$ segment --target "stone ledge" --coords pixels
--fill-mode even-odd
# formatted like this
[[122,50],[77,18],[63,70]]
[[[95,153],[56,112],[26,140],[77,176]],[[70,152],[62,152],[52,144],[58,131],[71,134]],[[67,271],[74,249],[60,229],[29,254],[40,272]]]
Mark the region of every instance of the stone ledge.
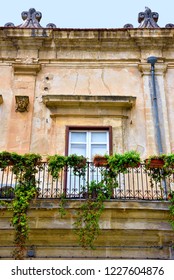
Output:
[[113,107],[132,108],[134,104],[135,106],[136,97],[130,96],[98,96],[78,95],[44,95],[42,96],[43,102],[47,107],[77,107],[81,106],[86,108],[87,106],[100,107]]
[[[147,210],[157,210],[168,211],[168,206],[169,208],[170,202],[168,201],[150,201],[144,200],[140,201],[134,200],[129,201],[125,200],[117,200],[119,201],[114,200],[110,200],[110,201],[104,201],[105,209],[121,209],[134,210],[138,209]],[[44,209],[48,210],[56,208],[58,209],[60,200],[58,199],[37,199],[36,201],[35,199],[31,205],[30,209]],[[70,209],[79,208],[79,206],[86,200],[82,199],[67,199],[65,208]]]

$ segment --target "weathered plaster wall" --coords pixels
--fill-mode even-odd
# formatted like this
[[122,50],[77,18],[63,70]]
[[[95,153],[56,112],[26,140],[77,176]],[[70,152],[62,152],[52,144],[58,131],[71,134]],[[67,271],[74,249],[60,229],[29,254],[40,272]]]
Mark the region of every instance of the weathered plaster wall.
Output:
[[[153,55],[157,56],[158,60],[155,67],[157,87],[159,100],[160,124],[164,152],[170,152],[174,144],[174,139],[172,126],[173,120],[172,109],[173,104],[171,98],[172,94],[173,60],[173,43],[171,39],[173,35],[173,30],[166,29],[152,30],[116,30],[65,30],[37,29],[39,30],[1,28],[0,35],[2,39],[0,43],[0,79],[1,89],[0,93],[3,97],[3,102],[0,106],[0,132],[2,136],[0,140],[0,149],[14,151],[22,153],[30,151],[42,154],[60,152],[65,153],[64,134],[65,126],[71,122],[78,125],[113,125],[113,150],[120,152],[130,149],[137,149],[143,157],[157,152],[154,125],[154,117],[152,112],[151,87],[150,66],[147,62],[147,57]],[[42,95],[60,95],[115,96],[136,96],[136,105],[128,109],[122,108],[95,110],[96,116],[90,117],[87,109],[88,116],[78,107],[74,109],[70,108],[66,120],[64,107],[53,110],[43,104]],[[28,112],[20,113],[15,111],[15,95],[28,95],[30,102]],[[63,136],[60,141],[59,135]],[[77,117],[77,113],[82,115]]]

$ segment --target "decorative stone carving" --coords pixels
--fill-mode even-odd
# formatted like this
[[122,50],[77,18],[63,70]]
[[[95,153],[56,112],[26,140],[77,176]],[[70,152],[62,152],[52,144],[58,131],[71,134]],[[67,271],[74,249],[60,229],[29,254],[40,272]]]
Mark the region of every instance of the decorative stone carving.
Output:
[[15,96],[16,102],[16,111],[19,112],[23,112],[28,111],[29,99],[29,97],[27,96]]
[[15,25],[11,22],[6,23],[4,26],[7,27],[15,27]]
[[[22,12],[21,15],[21,16],[24,21],[25,22],[15,27],[24,28],[44,28],[40,25],[40,21],[42,17],[42,13],[37,11],[33,8],[30,8],[28,12],[26,11]],[[5,27],[14,27],[16,26],[12,23],[10,22],[5,24]],[[52,23],[49,23],[47,26],[47,28],[56,28],[56,25]]]
[[125,28],[133,28],[133,25],[129,23],[127,24],[126,24],[122,27]]
[[174,24],[170,23],[168,24],[166,24],[165,28],[174,28]]
[[1,94],[0,96],[0,104],[4,103],[3,102],[3,98]]
[[[145,8],[145,12],[140,12],[138,15],[138,22],[141,24],[137,27],[140,28],[159,28],[159,27],[157,23],[159,16],[160,15],[156,12],[152,12],[150,8],[146,7]],[[125,24],[124,27],[125,28],[133,28],[133,24],[132,26],[129,22],[129,24]]]
[[159,27],[156,22],[158,21],[159,14],[155,12],[152,12],[150,8],[146,7],[145,8],[145,12],[140,12],[138,15],[138,22],[140,23],[139,28],[159,28]]
[[56,25],[52,23],[50,23],[46,25],[46,28],[56,28]]

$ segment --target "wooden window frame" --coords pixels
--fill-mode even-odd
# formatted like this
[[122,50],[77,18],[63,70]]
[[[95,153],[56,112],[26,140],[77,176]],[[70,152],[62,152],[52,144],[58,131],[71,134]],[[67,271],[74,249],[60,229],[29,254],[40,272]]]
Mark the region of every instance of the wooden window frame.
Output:
[[75,130],[73,131],[77,130],[86,131],[84,130],[88,131],[86,130],[93,131],[108,131],[109,133],[109,155],[112,155],[113,150],[112,133],[112,126],[66,126],[65,141],[65,153],[66,157],[68,155],[69,145],[69,132]]

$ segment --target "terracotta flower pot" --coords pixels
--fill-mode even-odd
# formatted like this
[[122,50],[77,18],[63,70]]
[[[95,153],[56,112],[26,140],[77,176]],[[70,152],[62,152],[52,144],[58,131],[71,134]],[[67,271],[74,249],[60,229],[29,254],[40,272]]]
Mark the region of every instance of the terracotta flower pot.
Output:
[[163,159],[159,159],[153,158],[155,159],[150,159],[150,161],[149,163],[149,159],[146,159],[145,161],[146,165],[150,168],[163,168],[164,164],[164,160]]
[[106,158],[101,156],[96,156],[95,158],[94,156],[93,162],[95,167],[101,167],[109,165],[108,164],[108,162]]

